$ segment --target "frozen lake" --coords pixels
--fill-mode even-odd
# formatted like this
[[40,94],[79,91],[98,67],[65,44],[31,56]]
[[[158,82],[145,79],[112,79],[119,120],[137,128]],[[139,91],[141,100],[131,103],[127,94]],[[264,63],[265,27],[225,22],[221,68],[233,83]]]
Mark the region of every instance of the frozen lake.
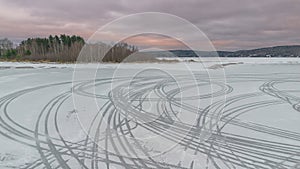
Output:
[[197,169],[250,168],[300,168],[300,58],[223,58],[220,62],[214,58],[204,58],[203,62],[155,63],[138,63],[89,65],[54,64],[0,63],[0,168],[8,169],[13,168],[33,169],[46,168],[108,168],[112,169],[127,168],[176,168],[180,169],[191,168]]

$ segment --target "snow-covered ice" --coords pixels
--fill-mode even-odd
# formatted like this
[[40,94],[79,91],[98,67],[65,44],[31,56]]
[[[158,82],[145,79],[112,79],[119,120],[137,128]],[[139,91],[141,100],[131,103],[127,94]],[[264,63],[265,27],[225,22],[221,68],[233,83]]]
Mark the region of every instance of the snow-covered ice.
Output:
[[210,168],[296,168],[300,166],[300,58],[204,58],[196,62],[160,63],[87,64],[46,64],[0,62],[0,168],[119,168]]

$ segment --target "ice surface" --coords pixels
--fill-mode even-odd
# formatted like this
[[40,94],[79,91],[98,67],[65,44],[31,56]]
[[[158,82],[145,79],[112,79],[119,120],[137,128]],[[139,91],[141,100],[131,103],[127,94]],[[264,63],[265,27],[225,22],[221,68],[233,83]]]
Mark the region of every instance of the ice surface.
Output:
[[295,58],[203,58],[195,62],[161,63],[88,64],[20,63],[0,62],[0,168],[132,168],[260,168],[295,168],[299,166],[300,158],[300,60]]

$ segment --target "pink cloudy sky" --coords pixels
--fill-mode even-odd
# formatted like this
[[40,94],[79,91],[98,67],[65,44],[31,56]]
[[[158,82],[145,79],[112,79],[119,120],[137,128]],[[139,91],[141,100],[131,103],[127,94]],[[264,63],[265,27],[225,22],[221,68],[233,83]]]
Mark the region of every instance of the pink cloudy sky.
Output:
[[[185,1],[179,0],[150,0],[152,1],[140,0],[136,1],[130,0],[122,0],[118,1],[108,0],[90,0],[88,1],[78,0],[0,0],[0,38],[6,37],[13,40],[14,42],[18,42],[29,37],[45,37],[51,34],[74,34],[82,36],[87,39],[99,28],[105,24],[124,15],[142,12],[161,12],[173,14],[188,20],[194,24],[206,34],[218,50],[231,50],[255,48],[266,46],[287,45],[300,44],[300,1],[296,0],[262,0],[258,1],[250,0],[189,0]],[[161,45],[173,49],[180,48],[182,44],[164,37],[146,36],[132,38],[131,42],[142,46],[153,45]]]

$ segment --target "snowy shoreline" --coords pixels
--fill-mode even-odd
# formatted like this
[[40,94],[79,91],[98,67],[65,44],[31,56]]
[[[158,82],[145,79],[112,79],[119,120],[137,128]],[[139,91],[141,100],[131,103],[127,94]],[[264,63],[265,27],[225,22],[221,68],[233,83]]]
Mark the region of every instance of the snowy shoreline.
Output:
[[200,58],[186,57],[188,58],[183,57],[181,58],[159,58],[162,59],[167,60],[171,59],[173,60],[177,60],[180,62],[175,62],[169,63],[170,62],[146,63],[148,62],[141,63],[110,63],[90,63],[86,64],[82,63],[77,64],[75,63],[59,63],[51,62],[47,63],[29,62],[0,62],[0,70],[3,69],[29,69],[58,68],[74,68],[79,66],[80,67],[92,67],[96,66],[100,64],[106,66],[116,66],[121,64],[124,65],[134,65],[157,64],[176,64],[185,63],[189,64],[196,63],[203,63],[208,66],[206,67],[212,66],[218,64],[242,64],[240,63],[247,64],[300,64],[300,58],[224,58],[208,57]]

